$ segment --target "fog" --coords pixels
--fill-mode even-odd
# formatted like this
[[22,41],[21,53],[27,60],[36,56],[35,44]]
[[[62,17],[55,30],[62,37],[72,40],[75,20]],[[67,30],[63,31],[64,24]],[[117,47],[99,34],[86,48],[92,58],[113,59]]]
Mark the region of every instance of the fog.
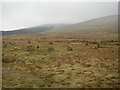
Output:
[[[112,15],[114,15],[118,14],[118,3],[116,2],[41,2],[37,3],[27,2],[5,2],[1,4],[0,5],[0,10],[2,7],[2,26],[0,26],[0,29],[5,30],[3,31],[19,29],[24,28],[41,25],[46,24],[54,24],[58,23],[69,24],[77,23],[92,19],[96,18],[101,17]],[[1,17],[0,20],[1,22]]]

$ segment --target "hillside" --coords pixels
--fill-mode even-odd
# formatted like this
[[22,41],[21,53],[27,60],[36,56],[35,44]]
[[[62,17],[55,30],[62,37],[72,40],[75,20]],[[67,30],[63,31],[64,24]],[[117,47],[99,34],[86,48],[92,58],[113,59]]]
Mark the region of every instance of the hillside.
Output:
[[[2,63],[2,87],[5,88],[60,88],[120,88],[120,86],[118,80],[120,80],[119,74],[118,71],[119,70],[118,63],[119,59],[118,52],[118,48],[120,48],[120,46],[118,38],[114,38],[113,35],[117,36],[117,20],[116,16],[112,16],[108,17],[100,18],[72,25],[65,26],[61,28],[61,26],[59,25],[55,25],[55,29],[50,29],[45,32],[34,34],[22,34],[6,35],[2,37]],[[45,27],[49,27],[52,25],[42,25]],[[31,29],[31,30],[35,32],[35,29]],[[101,37],[103,38],[97,38],[99,37],[97,36]],[[102,37],[106,36],[106,38]],[[22,30],[25,31],[27,30]]]
[[2,35],[19,34],[37,34],[42,33],[46,35],[46,34],[51,36],[58,36],[69,37],[73,38],[72,37],[78,38],[85,37],[83,38],[92,37],[92,38],[99,37],[117,37],[118,31],[118,19],[117,15],[111,15],[113,16],[109,16],[97,18],[87,21],[75,24],[44,24],[46,25],[37,26],[29,28],[17,30],[11,31],[4,31],[3,30]]
[[61,27],[66,25],[64,24],[44,24],[46,25],[34,26],[36,27],[25,28],[17,30],[7,31],[2,31],[2,35],[6,35],[15,34],[33,34],[43,32],[45,32],[54,28],[56,28]]
[[114,16],[108,16],[94,19],[80,23],[76,24],[74,24],[60,28],[50,30],[45,33],[49,34],[66,36],[76,37],[85,36],[91,37],[92,36],[96,37],[97,36],[102,37],[100,36],[105,37],[106,37],[107,34],[107,37],[109,33],[109,35],[113,35],[113,36],[117,34],[118,30],[118,19],[117,15],[112,15]]

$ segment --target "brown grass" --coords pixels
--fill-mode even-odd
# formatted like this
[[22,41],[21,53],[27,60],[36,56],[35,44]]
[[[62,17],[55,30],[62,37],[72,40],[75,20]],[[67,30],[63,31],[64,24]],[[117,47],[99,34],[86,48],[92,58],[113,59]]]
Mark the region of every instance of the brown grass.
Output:
[[[56,88],[85,88],[89,87],[94,88],[114,88],[119,87],[118,78],[119,80],[118,73],[118,50],[119,44],[118,46],[116,42],[107,42],[113,40],[118,40],[114,38],[107,38],[103,39],[99,38],[73,38],[69,37],[69,38],[54,37],[42,35],[26,35],[16,36],[12,35],[14,36],[7,36],[3,37],[3,41],[4,41],[8,44],[7,47],[3,47],[3,78],[2,76],[3,82],[3,88]],[[28,47],[27,41],[31,40],[31,45],[35,47],[35,50],[30,52],[26,50],[27,45]],[[95,42],[105,41],[107,43],[105,44],[101,44],[101,48],[93,49],[92,47],[98,45],[93,42]],[[54,42],[53,46],[54,46],[55,50],[56,51],[48,52],[49,42]],[[74,47],[73,51],[67,51],[68,40],[69,41],[70,41],[72,46]],[[15,42],[16,46],[9,45],[9,42]],[[85,46],[85,42],[89,42],[89,44]],[[45,36],[48,39],[44,39]],[[39,48],[36,47],[39,45]]]
[[11,55],[5,55],[3,54],[2,58],[2,62],[5,63],[12,63],[16,61],[16,60],[15,56]]

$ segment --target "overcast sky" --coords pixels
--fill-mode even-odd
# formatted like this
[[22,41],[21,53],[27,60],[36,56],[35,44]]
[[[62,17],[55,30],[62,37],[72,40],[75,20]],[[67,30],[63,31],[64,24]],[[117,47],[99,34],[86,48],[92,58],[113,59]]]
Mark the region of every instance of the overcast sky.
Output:
[[0,30],[1,29],[5,31],[6,30],[13,30],[17,29],[30,27],[40,25],[47,24],[64,23],[77,23],[88,20],[95,18],[112,15],[114,15],[118,14],[118,3],[116,2],[38,2],[34,3],[26,2],[20,3],[22,2],[5,2],[1,4],[0,5],[0,10],[2,7],[2,26],[0,26]]

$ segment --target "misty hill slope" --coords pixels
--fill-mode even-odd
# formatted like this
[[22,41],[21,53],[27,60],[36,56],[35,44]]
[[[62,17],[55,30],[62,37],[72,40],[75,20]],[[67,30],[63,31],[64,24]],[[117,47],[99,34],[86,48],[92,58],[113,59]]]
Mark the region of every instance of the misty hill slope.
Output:
[[44,32],[50,29],[55,28],[53,27],[33,27],[31,28],[22,29],[11,31],[2,31],[2,35],[6,35],[15,34],[32,34],[42,32]]
[[100,36],[105,36],[109,34],[114,35],[118,33],[118,19],[117,15],[112,15],[114,16],[108,16],[94,19],[80,23],[76,24],[74,24],[60,28],[56,29],[52,29],[52,30],[45,32],[48,34],[53,34],[67,36],[78,36],[76,37],[83,36],[98,36],[102,37]]
[[2,31],[2,35],[6,35],[15,34],[32,34],[44,32],[48,31],[52,29],[60,27],[65,26],[65,24],[45,24],[47,25],[42,25],[29,28],[22,29],[10,31]]
[[75,24],[48,24],[34,27],[30,28],[23,29],[12,31],[4,31],[3,30],[2,35],[19,34],[35,34],[42,33],[46,35],[47,34],[51,36],[51,35],[53,36],[57,36],[72,37],[76,37],[74,38],[79,37],[77,38],[82,37],[86,38],[89,37],[110,37],[108,36],[112,37],[114,36],[116,37],[118,33],[118,16],[116,15],[111,15],[113,16],[108,16],[94,19],[87,21]]

